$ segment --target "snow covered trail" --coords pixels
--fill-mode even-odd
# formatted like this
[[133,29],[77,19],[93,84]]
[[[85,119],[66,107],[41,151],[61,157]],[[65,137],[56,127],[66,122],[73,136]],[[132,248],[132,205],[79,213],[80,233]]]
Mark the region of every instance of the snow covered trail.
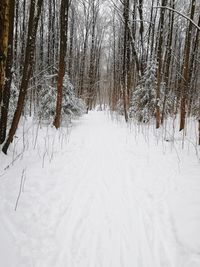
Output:
[[91,112],[80,120],[72,131],[68,144],[62,152],[56,152],[50,164],[46,164],[44,168],[39,171],[34,171],[37,165],[28,168],[29,177],[26,181],[24,194],[21,198],[18,211],[21,216],[17,222],[14,231],[21,231],[21,235],[17,235],[18,244],[21,248],[21,258],[18,264],[11,267],[67,267],[197,267],[196,263],[191,260],[191,265],[179,257],[179,248],[175,229],[167,199],[176,186],[174,179],[178,168],[176,155],[167,158],[161,146],[148,147],[148,142],[141,142],[140,137],[136,138],[136,132],[131,131],[120,123],[114,122],[103,112]]
[[[130,148],[127,142],[127,129],[115,124],[106,117],[104,113],[92,113],[86,117],[79,131],[73,132],[68,149],[72,151],[72,155],[68,161],[64,153],[62,160],[55,161],[51,167],[57,176],[61,175],[66,177],[67,182],[69,174],[73,179],[70,183],[66,183],[66,192],[60,205],[64,207],[56,228],[57,252],[54,257],[54,266],[87,267],[102,266],[125,267],[134,266],[143,267],[176,266],[175,259],[175,251],[176,247],[167,206],[163,198],[157,202],[157,196],[142,187],[145,186],[138,176],[135,170],[146,167],[140,154],[145,154],[144,151],[139,151],[133,148],[133,156],[130,155]],[[50,258],[49,266],[53,260]],[[61,174],[58,169],[62,169]],[[140,164],[144,166],[135,165]],[[57,168],[55,172],[55,165]]]

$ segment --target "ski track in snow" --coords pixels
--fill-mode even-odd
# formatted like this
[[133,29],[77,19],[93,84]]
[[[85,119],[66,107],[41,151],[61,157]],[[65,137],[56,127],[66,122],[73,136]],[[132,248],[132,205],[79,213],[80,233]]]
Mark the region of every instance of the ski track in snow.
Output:
[[[40,181],[40,186],[37,190],[38,195],[33,195],[32,202],[27,199],[33,207],[25,216],[25,220],[19,222],[26,230],[19,240],[19,246],[24,246],[21,250],[22,258],[18,266],[51,267],[179,267],[177,259],[178,247],[173,224],[166,198],[171,187],[173,175],[175,175],[176,169],[171,169],[170,162],[166,162],[164,156],[160,158],[160,154],[152,160],[148,153],[146,144],[130,147],[129,139],[132,133],[106,116],[104,112],[92,112],[88,115],[83,117],[73,130],[66,148],[59,157],[54,156],[52,162],[41,171],[41,175],[48,176],[49,183]],[[32,191],[37,184],[32,183],[31,174],[26,183],[26,190]],[[23,208],[26,199],[24,195],[20,204]],[[163,172],[167,169],[168,173]]]
[[[66,195],[66,202],[68,204],[61,217],[56,228],[56,235],[57,239],[62,241],[59,245],[54,260],[55,266],[88,267],[100,266],[127,267],[131,266],[146,267],[157,267],[162,266],[175,267],[174,257],[175,243],[167,207],[165,201],[157,202],[147,191],[140,189],[134,181],[134,161],[130,162],[129,155],[125,157],[124,144],[127,140],[122,140],[119,132],[119,127],[113,126],[113,123],[100,113],[98,117],[91,115],[88,117],[88,121],[83,124],[81,134],[77,136],[73,136],[71,142],[76,147],[75,151],[80,157],[73,156],[72,161],[66,162],[66,176],[70,163],[75,169],[70,170],[72,177],[76,177],[77,181],[76,185],[65,184],[73,187],[71,197]],[[65,205],[64,201],[61,205]]]

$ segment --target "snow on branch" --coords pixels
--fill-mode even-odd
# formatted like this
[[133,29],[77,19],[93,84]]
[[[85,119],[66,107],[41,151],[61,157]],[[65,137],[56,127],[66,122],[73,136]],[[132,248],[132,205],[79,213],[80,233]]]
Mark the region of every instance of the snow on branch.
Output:
[[187,16],[180,12],[170,7],[164,6],[155,6],[157,7],[152,7],[158,9],[158,8],[162,9],[166,9],[176,13],[188,20],[200,31],[200,27],[191,19]]

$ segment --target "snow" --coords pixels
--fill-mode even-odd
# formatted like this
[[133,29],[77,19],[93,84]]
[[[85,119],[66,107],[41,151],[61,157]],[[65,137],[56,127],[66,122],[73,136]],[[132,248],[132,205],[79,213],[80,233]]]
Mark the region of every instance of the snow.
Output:
[[[63,127],[58,131],[50,126],[39,127],[30,119],[21,125],[8,156],[0,154],[0,266],[5,267],[108,267],[200,267],[200,186],[198,149],[190,142],[185,139],[185,146],[182,150],[182,139],[177,135],[174,142],[163,141],[163,132],[154,130],[153,126],[128,125],[105,112],[94,111],[73,122],[72,127],[67,128]],[[22,190],[16,211],[15,207],[20,187],[22,183]],[[22,147],[24,151],[21,155]]]

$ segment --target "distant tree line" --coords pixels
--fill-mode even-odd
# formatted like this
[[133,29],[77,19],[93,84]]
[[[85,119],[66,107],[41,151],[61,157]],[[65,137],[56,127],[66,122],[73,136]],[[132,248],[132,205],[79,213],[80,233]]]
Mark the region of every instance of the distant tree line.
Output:
[[187,116],[196,116],[199,122],[200,116],[200,52],[199,48],[200,42],[200,5],[196,0],[186,1],[164,0],[155,0],[147,1],[139,0],[133,1],[127,0],[119,1],[112,1],[114,6],[112,46],[111,50],[112,58],[112,63],[110,66],[110,71],[112,78],[112,82],[110,85],[110,105],[113,110],[120,109],[127,121],[130,117],[134,117],[140,121],[146,122],[153,118],[156,120],[156,128],[160,127],[168,116],[175,116],[180,114],[180,130],[184,130]]

